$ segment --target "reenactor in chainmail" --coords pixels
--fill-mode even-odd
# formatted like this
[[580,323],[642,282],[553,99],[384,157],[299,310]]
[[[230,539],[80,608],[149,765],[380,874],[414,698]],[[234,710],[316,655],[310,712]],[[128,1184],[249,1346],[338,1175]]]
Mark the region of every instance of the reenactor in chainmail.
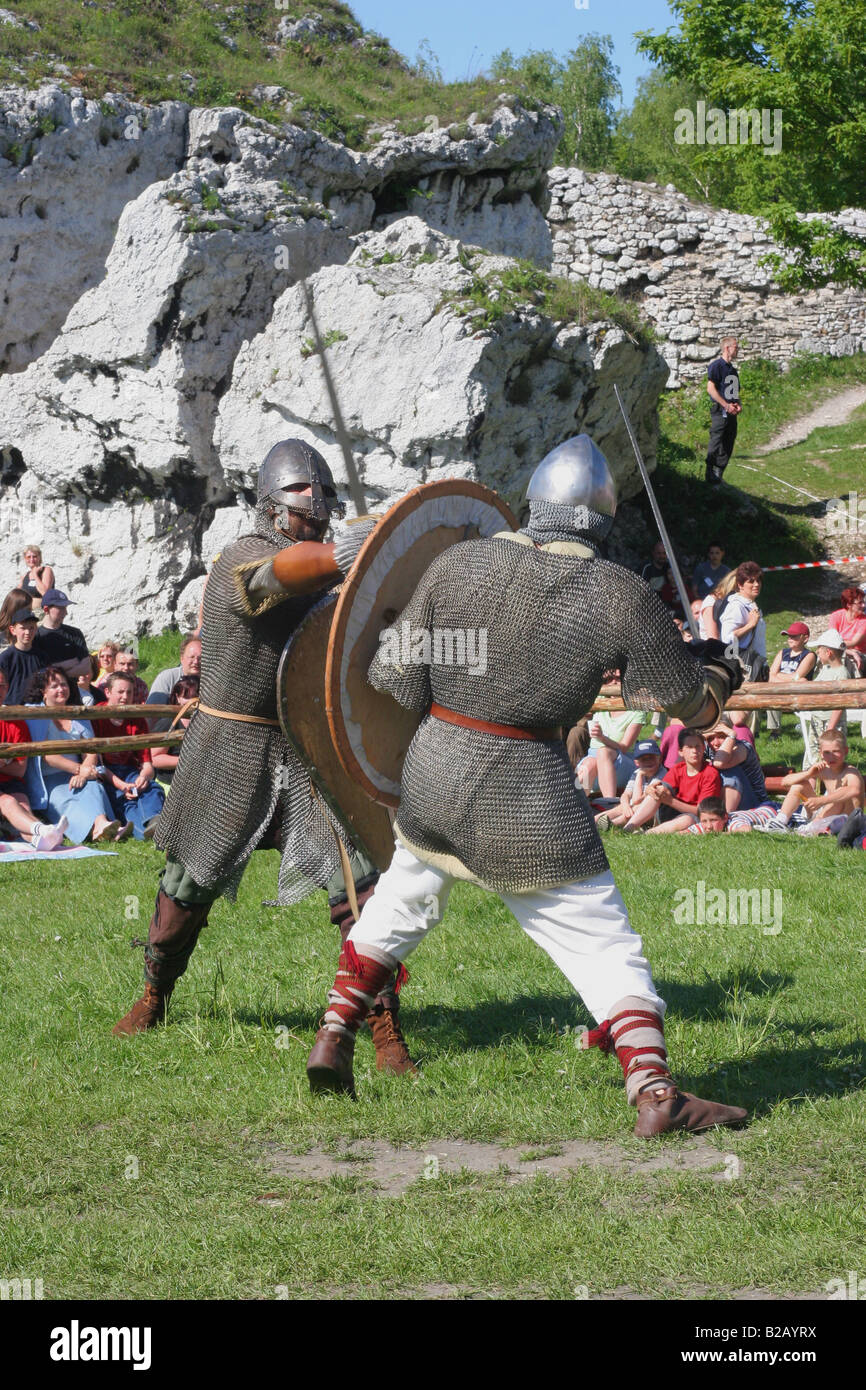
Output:
[[[588,436],[582,434],[551,451],[534,472],[528,489],[529,521],[522,530],[456,544],[434,559],[396,625],[411,638],[399,652],[383,641],[368,673],[371,684],[425,715],[405,758],[394,857],[347,938],[326,1014],[307,1065],[311,1088],[353,1093],[353,1039],[380,987],[443,915],[454,880],[469,879],[497,893],[527,931],[564,973],[600,1026],[584,1034],[584,1045],[615,1051],[623,1069],[628,1101],[637,1107],[638,1135],[742,1122],[745,1110],[701,1100],[677,1088],[668,1068],[662,1022],[665,1009],[611,873],[585,794],[576,787],[562,734],[590,709],[608,669],[620,670],[625,706],[643,709],[655,703],[697,730],[711,727],[742,677],[720,643],[685,643],[661,600],[637,575],[602,558],[599,549],[612,526],[617,496],[607,461]],[[436,632],[464,633],[466,651],[486,650],[485,663],[436,663]]]
[[[348,524],[332,544],[321,543],[332,517],[343,515],[331,473],[323,457],[305,442],[292,438],[273,446],[259,472],[255,531],[223,549],[210,573],[204,594],[200,702],[186,730],[172,787],[153,839],[167,853],[145,950],[145,993],[113,1030],[118,1035],[136,1034],[161,1022],[176,981],[184,972],[213,902],[222,894],[233,901],[252,850],[277,843],[281,850],[278,902],[290,906],[320,887],[328,887],[331,917],[345,939],[354,921],[346,889],[345,872],[350,866],[359,905],[369,896],[379,874],[372,863],[345,841],[345,833],[321,798],[312,794],[309,775],[283,736],[277,717],[277,669],[286,641],[321,595],[341,580],[376,521],[371,518]],[[370,1018],[379,1069],[414,1071],[397,1019],[397,986],[393,977],[383,984]]]

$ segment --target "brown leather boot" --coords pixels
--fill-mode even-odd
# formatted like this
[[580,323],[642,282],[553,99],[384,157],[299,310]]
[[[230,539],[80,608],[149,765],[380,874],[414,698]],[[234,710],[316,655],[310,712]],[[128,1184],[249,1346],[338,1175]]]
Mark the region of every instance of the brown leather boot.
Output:
[[398,1001],[395,995],[378,995],[373,1008],[366,1019],[375,1046],[377,1070],[398,1074],[408,1073],[417,1076],[417,1069],[411,1057],[400,1026]]
[[154,1027],[165,1019],[165,1008],[177,980],[185,971],[199,935],[206,923],[211,904],[192,904],[173,899],[159,887],[150,924],[145,952],[145,993],[113,1028],[112,1033],[117,1036],[130,1036]]
[[134,1004],[130,1010],[113,1028],[112,1034],[116,1036],[130,1036],[154,1028],[164,1020],[167,1003],[171,993],[171,986],[165,991],[150,983],[146,983],[143,996]]
[[325,1027],[319,1029],[307,1063],[307,1073],[312,1092],[333,1092],[347,1094],[356,1100],[353,1071],[354,1037]]
[[680,1090],[672,1083],[651,1085],[637,1096],[638,1119],[634,1129],[636,1135],[647,1138],[673,1130],[700,1131],[717,1126],[734,1126],[742,1123],[749,1117],[746,1109],[710,1102]]

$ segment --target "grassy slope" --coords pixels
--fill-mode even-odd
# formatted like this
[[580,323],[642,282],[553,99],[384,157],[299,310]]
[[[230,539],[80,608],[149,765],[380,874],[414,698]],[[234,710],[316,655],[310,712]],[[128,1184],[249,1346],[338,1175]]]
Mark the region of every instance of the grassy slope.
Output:
[[[334,0],[317,0],[313,7],[299,3],[280,10],[271,0],[253,0],[234,6],[202,0],[122,0],[90,9],[49,0],[29,0],[12,8],[42,26],[39,33],[0,26],[0,83],[24,81],[16,68],[25,67],[27,84],[36,86],[40,77],[56,77],[54,61],[64,63],[86,95],[98,98],[111,89],[148,102],[167,99],[191,100],[185,73],[195,76],[195,105],[239,105],[268,119],[278,114],[251,95],[257,85],[283,86],[298,98],[292,120],[302,121],[304,109],[312,127],[362,148],[370,121],[399,121],[410,133],[425,128],[426,117],[433,114],[444,123],[463,120],[499,88],[483,77],[468,83],[440,84],[406,67],[384,38],[364,48],[352,48],[351,36],[362,32],[349,7]],[[343,27],[343,35],[336,43],[323,36],[289,44],[272,53],[277,27],[285,16],[298,18],[314,11],[330,24]],[[234,53],[221,41],[226,36],[238,45]]]
[[[704,484],[704,464],[709,425],[709,405],[703,381],[669,394],[660,403],[660,445],[654,486],[676,549],[688,561],[704,557],[708,543],[718,538],[726,547],[726,561],[732,565],[751,558],[766,566],[823,558],[824,552],[812,520],[818,509],[811,500],[775,482],[767,475],[774,474],[821,498],[843,497],[862,480],[863,411],[848,425],[814,432],[804,444],[764,457],[755,454],[785,423],[806,413],[835,392],[866,381],[866,356],[847,358],[808,357],[795,360],[786,374],[769,362],[746,363],[741,369],[741,392],[744,404],[734,455],[725,475],[727,487],[713,493]],[[761,603],[768,617],[768,640],[774,652],[783,626],[800,616],[816,596],[817,579],[809,572],[766,576]],[[863,550],[862,535],[847,548],[832,550],[834,555]]]

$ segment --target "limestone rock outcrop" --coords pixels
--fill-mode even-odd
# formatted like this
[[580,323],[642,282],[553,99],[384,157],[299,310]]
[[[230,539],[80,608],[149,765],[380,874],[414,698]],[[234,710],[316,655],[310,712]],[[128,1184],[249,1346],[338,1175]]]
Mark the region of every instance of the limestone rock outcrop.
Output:
[[[233,108],[203,110],[177,103],[146,109],[112,98],[96,104],[49,85],[38,92],[0,95],[0,233],[12,238],[5,268],[5,369],[0,378],[0,468],[4,582],[16,582],[22,545],[37,541],[76,604],[75,620],[90,636],[129,635],[194,620],[206,568],[218,550],[247,524],[257,465],[274,439],[294,431],[319,444],[340,477],[343,467],[299,281],[308,278],[338,378],[354,452],[371,505],[383,506],[416,483],[435,476],[480,476],[516,502],[536,458],[566,435],[586,427],[623,462],[622,486],[634,486],[608,384],[619,379],[650,457],[654,449],[654,404],[666,373],[659,356],[610,323],[552,323],[530,301],[485,324],[473,311],[471,287],[489,283],[493,295],[514,254],[549,263],[545,172],[559,133],[555,111],[528,111],[509,98],[485,120],[408,136],[389,128],[372,150],[360,154],[299,126],[276,128]],[[49,262],[48,293],[35,293],[35,278]]]

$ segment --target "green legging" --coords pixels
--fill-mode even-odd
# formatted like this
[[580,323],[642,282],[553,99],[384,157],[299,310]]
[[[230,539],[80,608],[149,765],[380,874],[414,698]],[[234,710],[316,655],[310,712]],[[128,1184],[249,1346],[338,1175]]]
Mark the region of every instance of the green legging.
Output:
[[[161,885],[164,892],[179,902],[201,905],[212,903],[221,895],[223,884],[219,883],[205,888],[196,882],[181,863],[168,852]],[[375,866],[362,851],[354,850],[349,855],[354,882],[358,888],[378,872]],[[341,867],[329,881],[327,887],[329,903],[342,898],[346,895],[346,881]]]

